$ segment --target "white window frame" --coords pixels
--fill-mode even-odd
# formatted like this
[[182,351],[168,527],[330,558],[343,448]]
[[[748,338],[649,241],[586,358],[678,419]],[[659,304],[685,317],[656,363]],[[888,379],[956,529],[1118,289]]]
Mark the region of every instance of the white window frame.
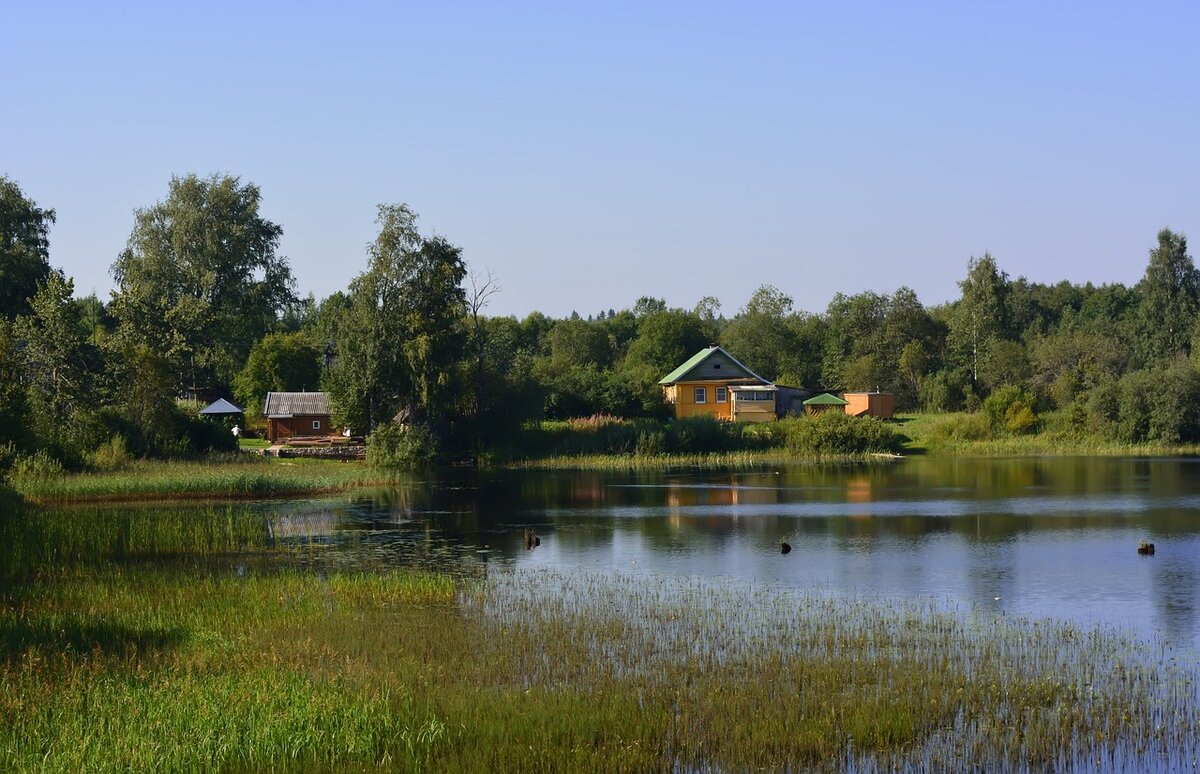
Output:
[[694,389],[694,403],[698,405],[707,403],[707,388],[704,386],[696,386]]
[[715,402],[719,404],[728,403],[728,388],[723,386],[715,387]]
[[321,420],[312,420],[312,430],[321,430]]

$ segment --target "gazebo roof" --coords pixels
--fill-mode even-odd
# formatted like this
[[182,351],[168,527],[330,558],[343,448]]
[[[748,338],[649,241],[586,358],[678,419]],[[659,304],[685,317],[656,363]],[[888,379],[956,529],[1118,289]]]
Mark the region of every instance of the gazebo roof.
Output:
[[208,416],[216,416],[240,414],[244,413],[243,410],[225,399],[219,399],[200,411],[198,414]]
[[823,393],[803,401],[803,405],[810,406],[843,406],[848,405],[848,401],[829,393]]

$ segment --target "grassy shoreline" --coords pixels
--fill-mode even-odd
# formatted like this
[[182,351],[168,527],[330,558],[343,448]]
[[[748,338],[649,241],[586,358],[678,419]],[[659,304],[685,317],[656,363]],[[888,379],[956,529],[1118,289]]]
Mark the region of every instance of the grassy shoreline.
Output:
[[265,498],[323,494],[386,483],[395,479],[395,474],[351,462],[324,460],[270,460],[253,458],[242,461],[181,462],[137,461],[115,471],[75,473],[12,481],[10,486],[26,500],[36,503],[75,503]]
[[[485,462],[484,467],[495,469],[542,470],[641,471],[746,469],[766,466],[884,462],[910,456],[951,457],[1085,456],[1102,457],[1132,456],[1137,457],[1200,456],[1200,444],[1163,445],[1123,443],[1051,429],[1030,435],[977,438],[955,436],[954,425],[971,414],[913,414],[900,416],[891,427],[909,439],[899,455],[880,453],[802,455],[784,448],[764,448],[704,453],[595,453],[561,454]],[[224,458],[206,462],[175,462],[135,461],[115,471],[72,473],[9,481],[9,487],[29,502],[49,504],[271,498],[329,494],[396,481],[397,472],[372,468],[363,463],[314,459],[266,459],[247,453],[241,458]]]
[[1081,456],[1104,457],[1127,456],[1157,457],[1176,456],[1200,456],[1200,444],[1124,443],[1093,434],[1082,434],[1075,430],[1062,427],[1063,417],[1054,414],[1046,415],[1048,427],[1035,434],[973,437],[969,434],[960,434],[955,426],[980,416],[960,412],[943,414],[898,414],[894,428],[909,439],[905,449],[905,455],[996,457],[1027,456]]
[[0,608],[0,770],[205,770],[284,768],[503,771],[878,769],[1038,769],[1096,762],[1119,768],[1169,768],[1198,754],[1195,677],[1158,651],[1113,632],[972,613],[949,613],[921,603],[903,605],[686,580],[531,571],[467,578],[410,570],[379,574],[282,572],[238,576],[102,568],[45,570]]

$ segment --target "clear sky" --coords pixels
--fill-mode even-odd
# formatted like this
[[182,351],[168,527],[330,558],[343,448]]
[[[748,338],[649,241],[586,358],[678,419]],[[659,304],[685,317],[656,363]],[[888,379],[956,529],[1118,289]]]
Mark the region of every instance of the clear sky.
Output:
[[795,298],[797,308],[821,311],[834,293],[913,287],[928,305],[951,299],[969,257],[990,250],[1007,273],[1040,281],[1136,282],[1160,227],[1191,234],[1193,256],[1200,251],[1200,3],[753,2],[335,3],[67,3],[0,0],[0,169],[41,205],[57,209],[51,260],[76,278],[77,293],[110,291],[108,268],[130,234],[134,210],[163,199],[171,174],[229,172],[262,187],[264,215],[284,227],[281,252],[290,259],[301,294],[328,295],[364,269],[377,202],[407,202],[420,214],[422,227],[462,246],[470,265],[491,270],[503,286],[492,313],[590,314],[652,294],[689,309],[702,295],[717,295],[732,315],[761,283],[772,283]]

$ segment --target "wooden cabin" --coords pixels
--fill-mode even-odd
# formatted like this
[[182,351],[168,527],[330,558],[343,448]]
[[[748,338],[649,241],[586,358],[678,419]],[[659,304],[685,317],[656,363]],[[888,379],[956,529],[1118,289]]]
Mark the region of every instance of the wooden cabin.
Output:
[[332,425],[327,395],[322,392],[268,392],[263,409],[263,414],[267,420],[267,437],[272,443],[294,437],[327,436],[337,434]]
[[673,406],[675,419],[696,416],[708,416],[728,421],[762,422],[776,420],[776,386],[758,375],[719,346],[714,345],[701,350],[659,381],[663,389],[666,402]]
[[846,413],[851,416],[868,416],[883,419],[892,419],[894,414],[894,397],[892,393],[876,391],[874,392],[846,392],[843,396],[847,402],[845,409]]

